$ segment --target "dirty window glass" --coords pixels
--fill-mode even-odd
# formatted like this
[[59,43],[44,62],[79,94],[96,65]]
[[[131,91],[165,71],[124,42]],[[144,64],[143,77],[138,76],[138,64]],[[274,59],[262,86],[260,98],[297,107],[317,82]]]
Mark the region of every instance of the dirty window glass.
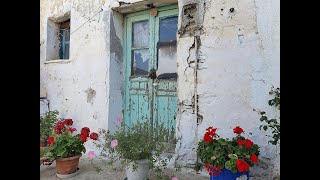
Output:
[[70,34],[70,29],[60,29],[60,39],[61,43],[60,48],[60,59],[69,59],[69,50]]
[[133,39],[132,46],[136,48],[147,47],[148,47],[149,43],[149,22],[147,21],[141,21],[133,23]]
[[132,69],[131,71],[133,76],[146,75],[148,75],[149,59],[149,50],[147,49],[141,49],[139,50],[132,50],[132,58],[133,60],[132,65]]
[[70,37],[70,19],[60,23],[59,25],[60,27],[59,26],[60,33],[59,31],[60,48],[59,53],[60,51],[60,59],[69,59],[69,55]]
[[176,40],[177,26],[178,18],[176,15],[175,17],[171,17],[163,19],[160,20],[160,41]]
[[177,68],[176,59],[176,52],[177,50],[176,45],[168,45],[170,46],[165,46],[159,47],[158,52],[158,57],[159,55],[158,62],[158,73],[159,75],[167,73],[175,73]]
[[176,71],[177,67],[176,60],[176,51],[177,53],[176,43],[177,23],[178,19],[176,15],[175,17],[171,17],[163,19],[160,20],[160,27],[159,25],[160,30],[159,41],[157,46],[158,50],[158,54],[157,69],[158,79],[176,79],[177,77]]
[[143,21],[134,22],[132,26],[133,27],[132,32],[132,60],[131,75],[134,76],[143,76],[148,75],[149,63],[149,58],[150,60],[149,53],[149,26],[149,22],[150,21],[147,20]]

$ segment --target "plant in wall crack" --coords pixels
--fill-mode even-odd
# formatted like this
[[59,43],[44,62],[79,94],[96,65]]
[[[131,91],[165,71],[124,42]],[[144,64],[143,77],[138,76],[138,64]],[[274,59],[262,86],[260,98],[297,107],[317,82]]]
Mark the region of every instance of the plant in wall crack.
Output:
[[[264,125],[260,125],[260,130],[262,130],[266,131],[269,129],[271,130],[272,134],[272,140],[271,140],[268,142],[274,145],[278,144],[280,139],[280,116],[278,121],[276,118],[268,118],[265,111],[259,111],[260,116],[261,114],[260,121],[265,123]],[[268,93],[273,96],[274,96],[272,100],[271,98],[268,102],[268,106],[272,106],[280,111],[280,88],[276,88],[272,87],[271,91]]]

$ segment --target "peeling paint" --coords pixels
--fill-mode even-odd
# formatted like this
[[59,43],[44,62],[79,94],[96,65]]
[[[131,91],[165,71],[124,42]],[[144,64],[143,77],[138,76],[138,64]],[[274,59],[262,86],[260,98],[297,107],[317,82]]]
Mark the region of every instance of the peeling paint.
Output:
[[94,89],[90,88],[85,91],[87,94],[87,102],[93,104],[93,101],[96,95],[96,91]]

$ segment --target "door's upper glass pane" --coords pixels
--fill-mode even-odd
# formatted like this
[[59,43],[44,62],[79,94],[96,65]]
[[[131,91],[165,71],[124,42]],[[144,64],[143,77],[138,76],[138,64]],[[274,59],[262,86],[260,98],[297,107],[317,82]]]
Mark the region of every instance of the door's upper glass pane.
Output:
[[160,77],[161,78],[165,77],[166,78],[176,78],[176,74],[175,74],[177,69],[176,56],[177,49],[175,43],[174,45],[168,46],[159,47],[158,52],[158,69],[157,73]]
[[149,24],[148,20],[144,20],[146,21],[141,21],[133,23],[133,33],[132,37],[133,37],[132,43],[132,47],[137,48],[144,47],[148,47],[149,45]]
[[132,50],[132,66],[131,75],[134,76],[144,75],[148,75],[149,63],[150,56],[149,53],[149,49],[142,49],[140,50]]
[[159,24],[160,30],[160,41],[163,41],[176,40],[177,26],[178,21],[178,17],[176,16],[172,17],[170,17],[162,19],[160,19],[160,26]]

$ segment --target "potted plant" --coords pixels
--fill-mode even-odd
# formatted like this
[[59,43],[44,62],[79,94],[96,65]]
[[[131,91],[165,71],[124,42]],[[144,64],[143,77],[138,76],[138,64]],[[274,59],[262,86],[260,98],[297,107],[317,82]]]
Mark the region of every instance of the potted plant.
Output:
[[259,149],[258,145],[253,143],[252,141],[240,135],[244,132],[242,128],[238,126],[233,129],[236,136],[231,139],[226,139],[219,137],[216,133],[217,128],[213,128],[212,126],[207,128],[203,138],[198,144],[197,154],[202,163],[204,163],[207,170],[210,176],[210,180],[235,180],[236,178],[245,175],[249,180],[249,169],[258,161]]
[[55,124],[53,135],[49,137],[47,142],[48,144],[48,150],[49,156],[51,160],[56,160],[56,170],[57,176],[63,178],[67,177],[71,177],[77,174],[79,160],[82,154],[86,152],[86,148],[85,148],[84,144],[88,139],[97,140],[98,138],[98,134],[94,132],[90,133],[90,129],[87,127],[83,127],[80,134],[73,134],[76,130],[73,126],[72,128],[73,123],[72,119],[64,119],[66,120],[59,121]]
[[168,149],[165,145],[169,145],[171,143],[163,143],[165,138],[164,135],[158,132],[159,128],[164,132],[166,128],[162,125],[158,125],[156,129],[148,122],[141,123],[139,122],[129,127],[125,127],[123,123],[117,132],[112,133],[103,129],[99,132],[101,139],[100,143],[96,142],[97,147],[103,148],[100,155],[109,158],[111,165],[114,161],[119,160],[125,168],[127,180],[147,180],[148,173],[150,169],[154,169],[157,174],[158,172],[158,178],[161,179],[163,178],[163,170],[166,166],[168,160],[173,156],[169,155],[166,156],[163,154],[167,148]]

